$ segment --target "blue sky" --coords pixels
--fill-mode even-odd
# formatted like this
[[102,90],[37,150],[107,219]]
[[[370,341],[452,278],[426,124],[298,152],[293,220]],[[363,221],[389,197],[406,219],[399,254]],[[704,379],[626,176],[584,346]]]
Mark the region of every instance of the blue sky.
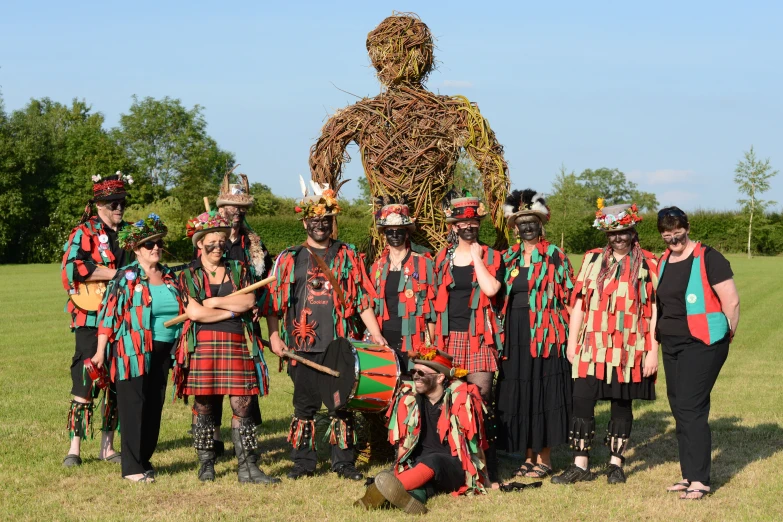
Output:
[[[362,96],[374,96],[381,90],[365,52],[365,35],[394,10],[417,12],[436,37],[438,69],[429,79],[428,87],[443,94],[463,94],[477,103],[505,148],[514,187],[547,191],[561,165],[578,173],[586,168],[618,167],[644,189],[655,192],[662,204],[678,204],[687,209],[736,207],[733,167],[751,145],[777,168],[783,170],[783,37],[780,30],[783,2],[457,2],[161,2],[29,2],[5,1],[0,12],[0,84],[7,111],[21,108],[33,97],[48,97],[66,103],[75,97],[86,99],[113,126],[130,105],[132,95],[179,98],[187,105],[203,105],[211,134],[223,148],[232,151],[251,180],[268,184],[279,194],[298,196],[298,174],[308,175],[307,156],[327,115],[355,100],[332,85]],[[766,197],[783,203],[783,177],[774,178]],[[363,174],[355,146],[345,176],[354,179]],[[357,193],[354,181],[343,190],[348,197]]]

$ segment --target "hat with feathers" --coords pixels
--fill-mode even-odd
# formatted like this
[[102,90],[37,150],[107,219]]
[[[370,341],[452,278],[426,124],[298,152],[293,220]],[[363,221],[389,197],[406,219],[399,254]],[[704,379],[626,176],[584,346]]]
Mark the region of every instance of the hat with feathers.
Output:
[[239,207],[251,207],[254,203],[254,199],[250,192],[250,187],[247,175],[243,174],[239,174],[241,184],[230,184],[230,174],[240,165],[236,165],[229,171],[225,174],[216,203],[218,208],[228,205]]
[[544,225],[549,221],[550,211],[542,194],[532,189],[526,189],[521,191],[517,190],[512,191],[505,200],[503,208],[507,222],[508,228],[514,228],[516,219],[521,216],[526,215],[536,215]]

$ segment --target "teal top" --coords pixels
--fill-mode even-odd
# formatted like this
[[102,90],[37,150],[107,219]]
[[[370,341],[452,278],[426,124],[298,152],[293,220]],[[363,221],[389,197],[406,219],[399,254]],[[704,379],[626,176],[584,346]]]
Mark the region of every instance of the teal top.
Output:
[[159,285],[149,285],[151,297],[151,313],[153,337],[153,341],[166,342],[174,342],[178,328],[168,328],[164,326],[165,322],[177,316],[179,311],[179,306],[177,301],[165,284]]

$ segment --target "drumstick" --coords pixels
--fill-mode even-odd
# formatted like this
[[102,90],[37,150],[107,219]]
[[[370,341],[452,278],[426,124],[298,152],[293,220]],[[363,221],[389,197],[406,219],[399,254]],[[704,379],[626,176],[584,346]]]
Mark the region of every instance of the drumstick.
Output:
[[203,199],[204,201],[204,205],[207,212],[210,212],[211,210],[210,206],[209,199],[206,195]]
[[[272,276],[244,288],[242,288],[226,297],[228,297],[250,293],[257,289],[267,285],[276,280],[276,276]],[[164,322],[164,326],[168,328],[185,321],[187,318],[187,314],[182,314],[168,321]]]
[[338,378],[340,377],[340,372],[329,368],[325,366],[318,364],[296,354],[290,351],[284,351],[283,356],[296,361],[316,370]]

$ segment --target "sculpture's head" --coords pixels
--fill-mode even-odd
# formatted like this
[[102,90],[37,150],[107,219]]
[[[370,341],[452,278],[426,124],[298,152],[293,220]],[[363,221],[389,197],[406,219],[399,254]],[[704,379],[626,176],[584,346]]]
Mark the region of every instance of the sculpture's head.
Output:
[[401,84],[419,84],[424,82],[433,68],[434,62],[433,52],[434,46],[432,36],[428,27],[413,13],[395,13],[383,21],[368,35],[366,45],[372,63],[377,71],[377,75],[382,84],[388,87]]

